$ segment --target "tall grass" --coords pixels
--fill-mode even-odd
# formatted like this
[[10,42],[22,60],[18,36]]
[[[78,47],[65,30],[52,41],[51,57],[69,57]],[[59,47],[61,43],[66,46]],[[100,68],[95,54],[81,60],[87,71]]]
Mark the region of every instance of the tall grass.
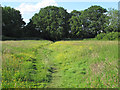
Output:
[[[3,46],[2,53],[2,68],[3,66],[2,75],[2,88],[31,88],[36,87],[41,88],[39,87],[44,87],[47,82],[48,82],[50,78],[48,76],[52,75],[48,72],[48,68],[50,67],[46,67],[47,62],[46,64],[45,60],[49,59],[48,58],[45,52],[45,48],[43,46],[47,45],[51,43],[50,41],[4,41],[6,42],[2,42]],[[51,51],[46,51],[49,52]]]
[[87,41],[88,40],[80,41],[60,41],[53,43],[49,41],[39,40],[41,41],[3,41],[2,43],[3,47],[2,52],[2,88],[117,88],[118,86],[118,42],[116,41],[91,41],[93,40]]
[[[50,83],[49,87],[53,87],[58,88],[56,87],[63,88],[103,88],[114,88],[118,87],[118,63],[117,65],[118,59],[118,42],[116,41],[93,41],[89,40],[91,41],[61,41],[50,45],[51,50],[54,50],[52,56],[54,64],[54,67],[58,68],[56,69],[59,71],[53,74],[54,77],[52,83]],[[57,80],[56,81],[56,76],[59,79]]]

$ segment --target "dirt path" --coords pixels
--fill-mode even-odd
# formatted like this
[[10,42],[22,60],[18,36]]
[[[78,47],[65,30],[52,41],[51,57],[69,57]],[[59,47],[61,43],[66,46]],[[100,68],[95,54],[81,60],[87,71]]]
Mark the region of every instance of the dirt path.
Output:
[[62,81],[61,77],[63,76],[58,72],[60,71],[55,71],[57,72],[52,73],[52,78],[51,82],[46,86],[49,88],[59,88],[60,84],[61,86],[61,79]]

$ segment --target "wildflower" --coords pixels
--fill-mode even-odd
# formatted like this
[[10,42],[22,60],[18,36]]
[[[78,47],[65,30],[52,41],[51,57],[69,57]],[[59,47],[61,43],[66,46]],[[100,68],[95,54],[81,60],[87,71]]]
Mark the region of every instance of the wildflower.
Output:
[[92,50],[92,47],[89,47],[90,50]]

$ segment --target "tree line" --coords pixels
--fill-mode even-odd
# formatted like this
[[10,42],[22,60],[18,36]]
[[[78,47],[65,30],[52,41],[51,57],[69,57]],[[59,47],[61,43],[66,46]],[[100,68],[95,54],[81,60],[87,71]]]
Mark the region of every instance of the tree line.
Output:
[[67,38],[75,39],[94,38],[97,36],[100,36],[100,34],[107,34],[113,32],[119,32],[119,21],[118,14],[119,14],[118,10],[112,8],[108,10],[100,6],[95,5],[90,7],[89,8],[82,11],[73,10],[72,12],[68,13],[67,10],[62,7],[50,6],[44,7],[46,8],[41,8],[39,12],[34,14],[34,15],[27,24],[23,21],[23,19],[19,10],[16,10],[13,8],[5,6],[6,7],[2,7],[2,35],[9,37],[14,37],[18,38],[23,37],[38,37],[43,39],[52,40],[59,40]]

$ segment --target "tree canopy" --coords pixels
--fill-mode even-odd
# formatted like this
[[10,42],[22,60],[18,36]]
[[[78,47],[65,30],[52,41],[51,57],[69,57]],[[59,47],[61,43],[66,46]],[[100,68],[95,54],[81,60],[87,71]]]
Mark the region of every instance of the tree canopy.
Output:
[[109,10],[107,14],[109,17],[108,21],[109,19],[108,24],[109,24],[108,27],[105,28],[105,31],[108,32],[114,32],[112,31],[117,32],[118,30],[118,23],[119,25],[118,20],[118,10],[111,8],[109,8]]
[[107,22],[105,18],[107,18],[107,15],[105,13],[108,11],[100,6],[98,6],[94,5],[96,6],[92,6],[89,8],[84,10],[84,13],[83,11],[81,18],[82,16],[83,28],[85,31],[85,32],[89,34],[88,36],[93,37],[94,37],[99,33],[104,30],[105,23]]
[[12,37],[16,37],[20,36],[21,28],[24,28],[22,27],[26,24],[25,23],[22,18],[20,12],[20,11],[13,9],[15,8],[7,7],[3,7],[2,10],[2,23],[3,35]]
[[95,6],[97,5],[93,6],[89,7],[91,8],[85,9],[85,10],[80,12],[80,11],[73,10],[71,13],[72,17],[71,16],[70,21],[71,33],[73,38],[87,38],[94,37],[99,33],[104,30],[105,24],[107,21],[105,18],[107,18],[107,15],[105,14],[107,11],[107,10],[99,6]]
[[43,8],[38,12],[40,13],[35,14],[32,18],[33,22],[36,26],[38,29],[39,27],[40,33],[41,31],[43,36],[42,37],[46,39],[55,40],[61,39],[66,36],[67,36],[68,32],[69,25],[68,23],[69,15],[65,9],[61,7],[49,6],[44,8]]
[[34,14],[34,15],[30,20],[30,22],[25,25],[25,22],[24,22],[20,13],[20,11],[13,9],[15,8],[7,7],[2,7],[3,10],[2,11],[3,20],[2,24],[3,30],[3,35],[11,37],[22,37],[20,36],[27,37],[38,37],[49,40],[59,40],[67,38],[77,38],[81,39],[86,38],[93,38],[97,36],[97,35],[101,33],[118,32],[118,28],[119,22],[117,21],[120,21],[118,17],[118,10],[113,9],[109,9],[108,11],[104,8],[100,6],[95,5],[90,7],[89,8],[82,11],[73,10],[71,13],[68,13],[67,10],[62,7],[50,6],[44,7],[46,8],[41,8],[39,12]]

